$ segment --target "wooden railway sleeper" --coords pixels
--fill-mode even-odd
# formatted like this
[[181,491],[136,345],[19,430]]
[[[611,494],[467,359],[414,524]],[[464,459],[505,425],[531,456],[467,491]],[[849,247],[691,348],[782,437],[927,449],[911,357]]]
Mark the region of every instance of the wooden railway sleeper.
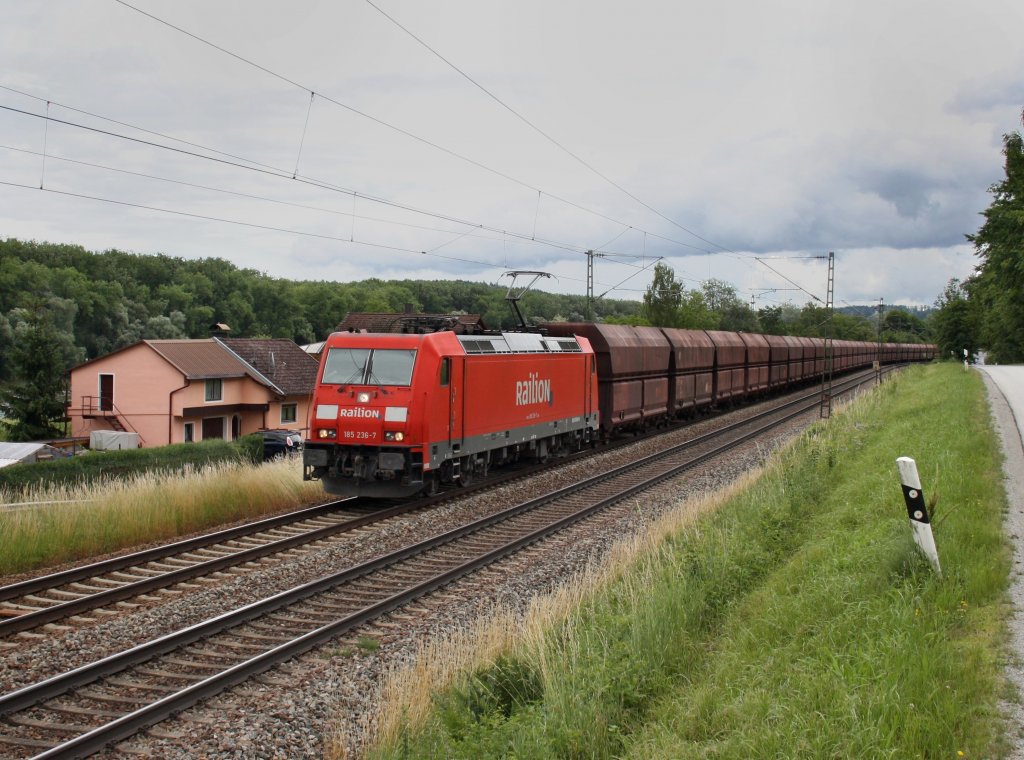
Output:
[[89,688],[76,691],[77,695],[96,702],[106,702],[116,704],[130,705],[136,708],[144,705],[148,701],[145,697],[139,698],[128,697],[118,694],[108,694],[104,692],[98,691],[94,688]]
[[176,672],[164,670],[157,668],[136,667],[133,672],[162,679],[179,680],[189,682],[199,682],[204,680],[208,677],[203,675]]
[[7,720],[11,723],[29,728],[41,728],[51,731],[73,734],[80,734],[92,730],[96,726],[90,725],[63,723],[58,723],[15,715],[7,716]]
[[78,705],[67,705],[50,702],[46,704],[46,709],[52,712],[61,713],[75,714],[108,719],[117,718],[122,716],[124,712],[118,711],[104,710],[93,708],[82,707]]
[[270,635],[261,633],[258,631],[239,631],[231,634],[240,639],[244,639],[254,641],[264,641],[275,645],[285,643],[290,641],[295,637],[288,634],[278,635]]
[[[109,677],[103,680],[103,686],[116,686],[136,691],[166,693],[174,693],[179,690],[178,688],[150,682],[139,682],[119,677]],[[147,701],[147,698],[143,698],[142,702]]]
[[[273,613],[263,617],[288,623],[296,623],[318,627],[330,622],[334,619],[334,615],[323,614],[318,620],[311,617],[291,616],[279,613]],[[307,610],[305,614],[317,614],[313,611]]]
[[[187,667],[197,669],[202,669],[218,672],[224,669],[221,665],[217,664],[201,662],[197,660],[187,660],[175,657],[165,655],[160,658],[161,662],[182,667]],[[190,653],[203,656],[201,652],[197,650],[191,650]],[[211,656],[215,656],[221,659],[225,659],[223,655],[219,653],[215,655],[211,652]]]

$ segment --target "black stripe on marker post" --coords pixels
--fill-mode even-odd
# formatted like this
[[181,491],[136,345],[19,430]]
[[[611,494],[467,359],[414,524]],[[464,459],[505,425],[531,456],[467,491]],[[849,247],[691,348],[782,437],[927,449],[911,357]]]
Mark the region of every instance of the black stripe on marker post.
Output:
[[930,524],[930,519],[927,509],[923,493],[920,488],[914,488],[905,484],[901,484],[909,519],[916,522],[926,524]]

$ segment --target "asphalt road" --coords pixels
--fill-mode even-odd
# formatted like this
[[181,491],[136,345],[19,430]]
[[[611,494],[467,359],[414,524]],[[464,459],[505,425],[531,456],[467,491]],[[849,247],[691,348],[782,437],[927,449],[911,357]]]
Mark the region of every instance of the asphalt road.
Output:
[[[1010,595],[1013,606],[1013,614],[1010,622],[1011,644],[1015,657],[1006,664],[1008,677],[1015,684],[1020,699],[1024,701],[1024,366],[978,366],[986,382],[994,423],[1001,439],[1004,456],[1004,475],[1009,507],[1006,517],[1006,532],[1014,548],[1013,569],[1011,575]],[[1012,724],[1009,735],[1015,747],[1012,757],[1024,760],[1024,704],[1004,703],[1003,707]]]

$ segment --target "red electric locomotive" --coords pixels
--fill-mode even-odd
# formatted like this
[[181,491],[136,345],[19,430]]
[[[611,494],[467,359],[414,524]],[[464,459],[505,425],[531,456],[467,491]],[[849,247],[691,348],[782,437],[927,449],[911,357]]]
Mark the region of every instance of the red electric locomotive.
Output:
[[597,370],[593,350],[585,337],[548,337],[528,332],[465,336],[446,331],[423,334],[333,333],[326,342],[311,411],[310,428],[303,455],[305,479],[319,479],[330,494],[394,498],[434,491],[443,483],[467,484],[476,474],[485,475],[489,467],[526,456],[542,459],[572,451],[592,439],[598,429]]

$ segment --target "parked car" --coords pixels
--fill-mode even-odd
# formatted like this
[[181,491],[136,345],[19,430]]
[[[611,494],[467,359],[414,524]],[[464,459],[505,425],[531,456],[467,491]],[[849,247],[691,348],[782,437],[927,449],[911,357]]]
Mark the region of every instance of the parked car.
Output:
[[298,432],[293,430],[266,430],[260,431],[263,438],[263,457],[265,461],[281,456],[292,456],[301,454],[303,447],[302,435]]

